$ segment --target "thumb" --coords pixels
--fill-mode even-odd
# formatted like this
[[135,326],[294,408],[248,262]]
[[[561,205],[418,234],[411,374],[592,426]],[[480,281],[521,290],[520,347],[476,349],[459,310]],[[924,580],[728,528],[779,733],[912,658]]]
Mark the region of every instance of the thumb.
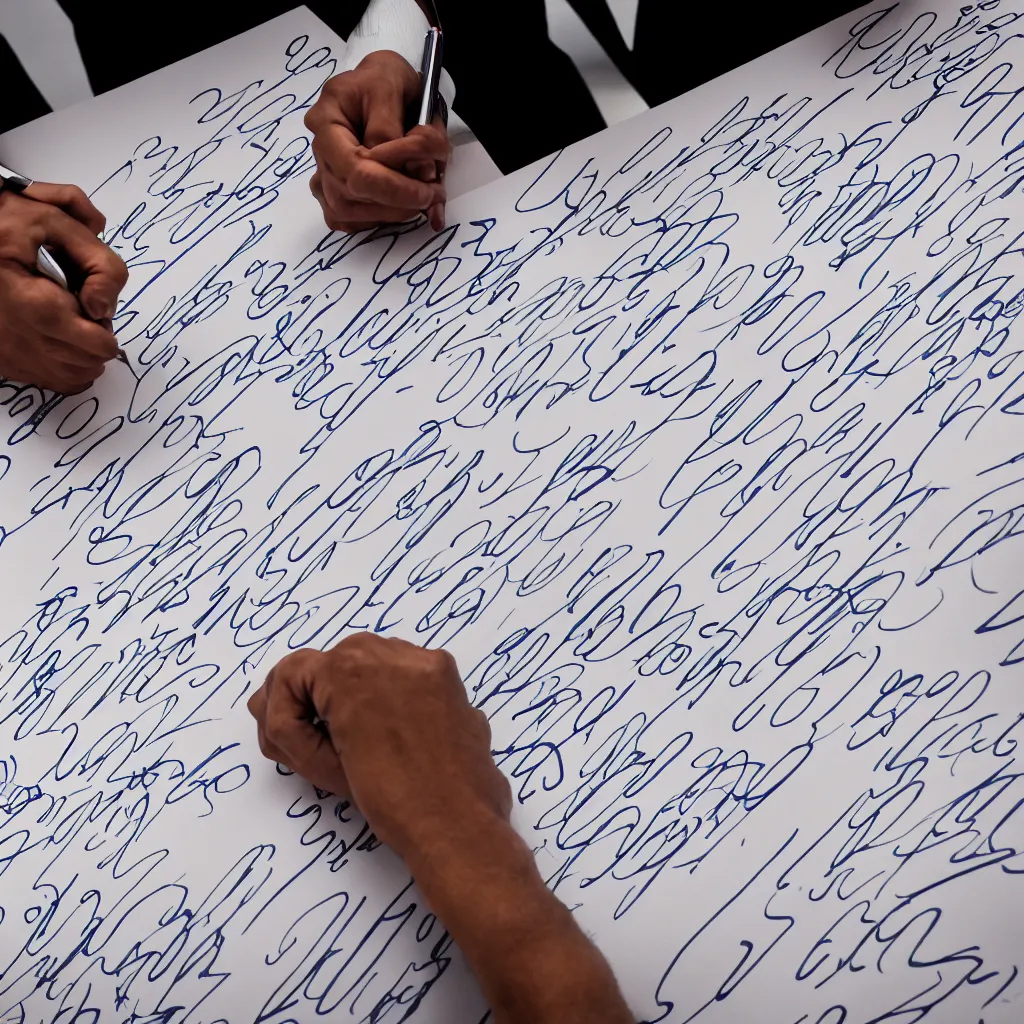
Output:
[[64,252],[81,276],[79,300],[86,313],[96,321],[113,317],[117,298],[128,279],[128,271],[122,259],[83,225],[63,211],[53,209],[45,225],[47,243]]

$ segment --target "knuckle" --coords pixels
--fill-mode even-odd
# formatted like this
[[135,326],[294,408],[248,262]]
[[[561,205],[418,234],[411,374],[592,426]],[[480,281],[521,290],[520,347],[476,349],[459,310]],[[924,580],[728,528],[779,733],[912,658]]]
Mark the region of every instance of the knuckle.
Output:
[[62,210],[57,207],[47,204],[41,206],[40,210],[36,211],[37,218],[47,230],[51,230],[63,224],[68,215]]
[[283,736],[287,729],[287,718],[272,708],[268,708],[263,724],[263,742],[261,742],[261,750],[269,757],[268,749],[272,744],[276,746],[279,739]]
[[353,651],[366,652],[372,650],[377,646],[382,643],[382,638],[369,631],[361,631],[348,637],[345,642]]
[[375,653],[380,642],[380,638],[369,632],[361,632],[350,635],[340,642],[332,653],[336,659],[340,672],[345,675],[359,676],[375,658]]
[[314,649],[308,648],[302,648],[282,657],[274,669],[275,677],[286,679],[290,676],[301,673],[312,665],[320,653]]
[[372,169],[369,165],[369,160],[362,159],[356,162],[350,171],[348,177],[348,181],[349,191],[353,193],[359,193],[363,192],[373,179]]
[[436,649],[431,652],[436,666],[445,672],[449,672],[457,668],[456,660],[452,654],[445,649]]
[[372,128],[368,128],[364,133],[363,140],[366,147],[371,149],[382,144],[393,140],[401,134],[400,128],[397,124],[392,126],[377,124]]
[[329,79],[321,91],[330,96],[336,96],[346,90],[352,78],[354,71],[350,70],[341,73]]

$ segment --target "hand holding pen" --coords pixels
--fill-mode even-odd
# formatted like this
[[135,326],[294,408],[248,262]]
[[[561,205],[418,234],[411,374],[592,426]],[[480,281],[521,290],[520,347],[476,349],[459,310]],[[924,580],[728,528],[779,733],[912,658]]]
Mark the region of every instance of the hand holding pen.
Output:
[[104,225],[104,218],[81,190],[71,186],[32,182],[0,165],[0,336],[0,376],[66,394],[84,390],[101,375],[107,362],[118,357],[119,349],[110,324],[118,296],[129,276],[123,260],[97,237]]
[[370,53],[356,68],[329,79],[304,123],[313,134],[313,151],[318,166],[309,186],[323,209],[325,223],[333,230],[355,232],[382,224],[407,222],[424,213],[435,231],[443,228],[446,197],[443,178],[450,151],[443,102],[438,104],[437,83],[441,67],[441,35],[433,28],[425,40],[424,61],[419,73],[399,54],[387,50]]

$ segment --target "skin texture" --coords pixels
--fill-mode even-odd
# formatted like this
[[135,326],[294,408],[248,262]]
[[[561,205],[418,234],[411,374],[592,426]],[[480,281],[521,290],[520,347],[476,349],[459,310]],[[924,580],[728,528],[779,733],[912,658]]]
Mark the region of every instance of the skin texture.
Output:
[[443,229],[446,195],[442,179],[451,149],[445,127],[439,116],[431,126],[416,126],[406,132],[411,109],[419,102],[421,77],[400,54],[384,50],[371,53],[353,70],[329,79],[304,121],[314,137],[313,150],[318,167],[309,184],[320,205],[328,228],[351,233],[382,224],[400,223],[415,219],[423,212],[434,230]]
[[547,889],[530,851],[511,825],[512,791],[491,757],[489,725],[483,713],[471,706],[454,660],[447,652],[426,650],[401,640],[362,634],[347,638],[330,652],[299,651],[281,661],[249,700],[263,754],[306,777],[318,787],[354,800],[378,836],[404,859],[429,904],[464,951],[499,1024],[624,1024],[633,1021],[606,961],[578,927],[570,913]]
[[[36,182],[22,195],[0,190],[0,376],[64,393],[79,392],[96,380],[119,351],[110,323],[117,297],[129,277],[123,260],[96,237],[106,221],[80,188]],[[81,273],[81,288],[79,298],[35,272],[37,252],[40,245],[65,256]]]

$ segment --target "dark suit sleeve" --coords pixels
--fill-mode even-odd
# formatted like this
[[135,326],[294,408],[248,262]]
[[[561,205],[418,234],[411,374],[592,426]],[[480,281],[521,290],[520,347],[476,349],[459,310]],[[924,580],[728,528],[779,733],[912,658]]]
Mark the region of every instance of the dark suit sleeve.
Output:
[[0,133],[9,130],[50,112],[49,106],[25,71],[18,58],[4,37],[0,35]]
[[639,0],[634,47],[628,50],[605,0],[568,0],[613,61],[650,106],[658,105],[760,56],[859,7],[864,0],[827,0],[812,4],[742,4],[736,7],[733,20],[723,20],[720,5],[688,3],[681,0]]
[[544,0],[519,0],[512,6],[481,0],[436,0],[445,36],[445,62],[457,89],[455,108],[475,133],[500,169],[507,173],[604,128],[606,123],[572,60],[549,40]]
[[[136,0],[58,0],[71,21],[94,92],[100,93],[124,84],[228,39],[293,9],[298,3],[294,0],[181,0],[172,5],[146,4]],[[307,6],[345,39],[358,22],[368,5],[368,0],[307,0]]]

